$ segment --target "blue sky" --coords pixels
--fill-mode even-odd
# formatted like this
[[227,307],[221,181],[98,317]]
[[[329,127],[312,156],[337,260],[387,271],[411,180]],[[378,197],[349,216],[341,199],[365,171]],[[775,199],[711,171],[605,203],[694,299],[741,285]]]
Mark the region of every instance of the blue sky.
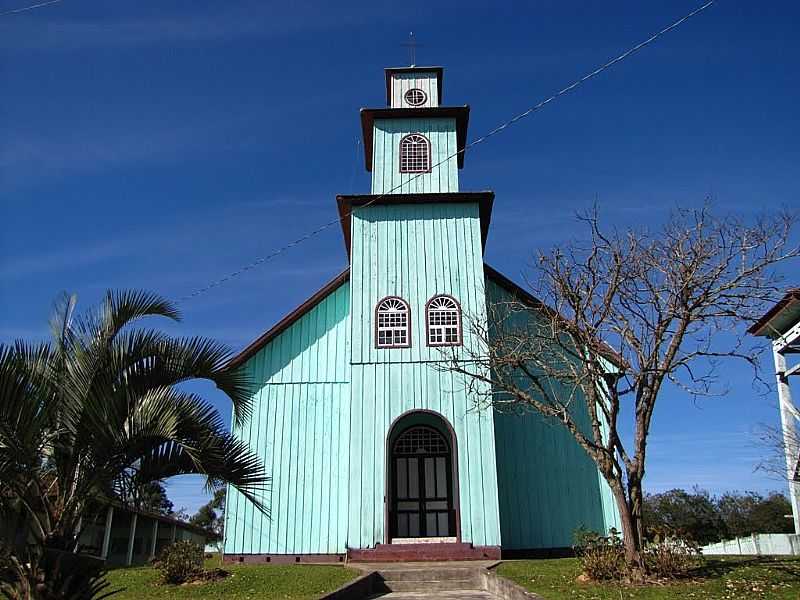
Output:
[[[105,288],[147,288],[176,299],[335,217],[335,194],[369,191],[360,147],[359,107],[384,105],[383,67],[408,64],[407,51],[400,46],[412,29],[419,39],[418,64],[443,64],[445,104],[471,104],[470,139],[480,135],[697,6],[697,2],[457,2],[285,3],[184,1],[134,2],[67,1],[0,20],[0,340],[44,337],[52,300],[61,289],[77,293],[83,308],[95,302]],[[578,235],[573,214],[597,201],[606,220],[620,226],[657,226],[675,205],[693,206],[711,194],[718,210],[745,215],[798,204],[798,78],[800,6],[792,2],[757,3],[725,1],[717,4],[643,52],[467,154],[460,186],[466,190],[493,189],[497,194],[486,259],[519,282],[533,252]],[[759,424],[777,424],[776,398],[754,394],[748,374],[733,363],[722,371],[732,391],[723,398],[694,401],[671,389],[666,392],[656,413],[646,485],[650,491],[697,485],[713,490],[778,488],[781,484],[753,470],[764,453],[753,434]],[[339,228],[333,227],[291,252],[183,305],[185,319],[175,333],[212,336],[240,349],[347,265]],[[174,504],[195,510],[205,499],[196,479],[186,478],[169,485]],[[226,401],[207,386],[202,388],[228,414]],[[25,3],[0,0],[0,13]],[[795,263],[785,271],[797,284],[800,274]]]

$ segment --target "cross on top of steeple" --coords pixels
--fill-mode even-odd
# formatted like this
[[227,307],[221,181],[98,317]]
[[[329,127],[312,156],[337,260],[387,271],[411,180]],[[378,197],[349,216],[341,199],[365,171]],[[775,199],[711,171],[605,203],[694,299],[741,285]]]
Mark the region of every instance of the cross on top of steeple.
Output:
[[416,66],[416,48],[423,46],[417,42],[413,31],[409,33],[409,41],[399,44],[403,47],[408,47],[410,51],[410,60],[411,58],[410,66],[412,67]]

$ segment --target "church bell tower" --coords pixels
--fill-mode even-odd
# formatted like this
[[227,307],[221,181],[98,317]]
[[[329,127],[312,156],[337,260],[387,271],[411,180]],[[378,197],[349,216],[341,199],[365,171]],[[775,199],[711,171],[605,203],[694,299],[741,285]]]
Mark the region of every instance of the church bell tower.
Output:
[[[470,411],[476,399],[457,376],[435,366],[452,357],[470,358],[484,349],[473,325],[486,321],[486,290],[483,257],[494,195],[492,191],[466,192],[459,187],[459,172],[464,166],[469,106],[443,106],[443,68],[415,66],[385,69],[386,107],[360,110],[366,168],[371,174],[371,193],[336,197],[350,265],[349,275],[350,297],[349,339],[350,407],[352,422],[370,424],[358,430],[359,442],[350,453],[351,498],[374,497],[373,503],[354,500],[353,512],[361,516],[350,521],[347,542],[361,548],[403,537],[433,536],[441,539],[497,547],[500,541],[494,457],[495,453],[491,413]],[[392,489],[402,469],[385,449],[395,446],[395,436],[407,424],[411,414],[435,428],[437,423],[450,423],[459,442],[453,457],[452,477],[458,481],[446,499],[433,501],[425,518],[405,513]]]
[[469,106],[442,107],[443,68],[439,67],[404,67],[385,69],[387,108],[361,110],[361,120],[365,152],[366,169],[372,173],[372,194],[431,193],[459,192],[458,170],[463,167],[469,112]]
[[[365,167],[372,177],[370,194],[337,196],[346,246],[351,264],[352,359],[354,364],[388,361],[441,360],[441,352],[430,340],[425,317],[429,301],[443,295],[452,298],[469,317],[485,318],[483,256],[494,195],[491,191],[465,192],[459,189],[459,171],[463,168],[470,106],[443,106],[443,67],[410,66],[385,69],[386,107],[361,109],[360,115],[364,145]],[[375,339],[376,306],[385,298],[394,298],[407,307],[410,324],[402,344],[389,345]],[[465,324],[462,343],[465,347],[472,341]]]

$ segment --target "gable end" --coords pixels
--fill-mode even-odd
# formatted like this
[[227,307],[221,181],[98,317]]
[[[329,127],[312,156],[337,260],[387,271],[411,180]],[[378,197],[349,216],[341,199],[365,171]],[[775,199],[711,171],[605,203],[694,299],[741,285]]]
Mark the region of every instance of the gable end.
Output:
[[272,327],[252,342],[229,360],[225,368],[232,369],[239,367],[265,346],[315,307],[338,288],[349,280],[351,270],[348,268],[326,284],[306,301],[284,317]]

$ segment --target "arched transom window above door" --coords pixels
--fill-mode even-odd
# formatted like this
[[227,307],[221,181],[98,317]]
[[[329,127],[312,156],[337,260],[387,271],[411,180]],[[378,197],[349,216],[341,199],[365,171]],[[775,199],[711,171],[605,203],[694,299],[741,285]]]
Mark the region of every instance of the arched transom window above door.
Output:
[[401,348],[410,346],[410,313],[408,304],[402,299],[398,297],[389,297],[380,301],[376,308],[376,347],[381,348]]
[[394,445],[394,453],[398,455],[437,454],[446,453],[449,451],[449,447],[443,435],[432,427],[426,426],[416,426],[408,429],[399,436]]
[[400,140],[400,173],[419,173],[431,171],[431,161],[430,142],[426,137],[418,133],[407,135]]
[[461,308],[453,297],[441,295],[433,298],[429,301],[426,307],[427,340],[428,346],[453,346],[462,344]]

